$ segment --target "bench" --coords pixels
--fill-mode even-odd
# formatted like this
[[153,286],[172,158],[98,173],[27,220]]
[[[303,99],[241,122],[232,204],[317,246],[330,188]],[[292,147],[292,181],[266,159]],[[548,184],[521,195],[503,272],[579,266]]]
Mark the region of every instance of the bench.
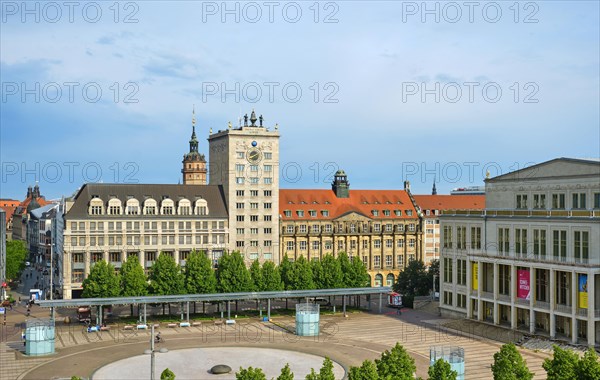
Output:
[[123,328],[123,330],[133,330],[134,326],[130,325],[125,325]]
[[100,329],[100,331],[109,331],[110,329],[110,327],[108,326],[101,326]]
[[181,327],[190,327],[190,323],[188,322],[182,322],[178,325]]
[[201,326],[201,322],[192,322],[191,326],[194,327]]
[[223,323],[223,320],[214,320],[214,325],[223,325],[224,321]]
[[168,323],[167,326],[169,328],[175,328],[179,325],[176,323]]

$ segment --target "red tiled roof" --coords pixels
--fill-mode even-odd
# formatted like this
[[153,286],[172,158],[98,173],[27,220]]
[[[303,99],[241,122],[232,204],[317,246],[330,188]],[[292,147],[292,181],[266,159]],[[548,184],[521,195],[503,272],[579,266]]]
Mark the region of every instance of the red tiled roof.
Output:
[[[417,218],[416,210],[413,206],[408,194],[403,190],[349,190],[349,198],[337,198],[333,190],[315,189],[280,189],[279,196],[279,209],[283,220],[328,219],[334,219],[350,212],[356,212],[373,219],[412,219]],[[311,217],[308,213],[312,210],[317,212],[316,217]],[[395,216],[395,210],[402,210],[401,216]],[[286,209],[292,212],[290,217],[285,216]],[[323,216],[322,211],[327,210],[330,216]],[[384,215],[384,210],[390,210],[390,216]],[[412,216],[407,216],[406,210],[412,211]],[[299,216],[297,211],[304,211],[304,216]],[[378,216],[373,215],[373,210],[378,210]]]
[[[34,198],[30,197],[29,197],[20,203],[18,207],[21,215],[26,213],[27,209],[27,207],[32,200]],[[40,197],[35,199],[41,207],[53,203],[48,201],[47,202],[44,198]]]
[[485,209],[485,195],[413,195],[416,203],[423,211],[428,210],[434,210],[471,209]]
[[0,199],[0,208],[11,207],[17,207],[20,203],[20,201],[11,199]]
[[11,219],[16,208],[16,206],[4,206],[0,205],[0,209],[3,209],[5,212],[5,222],[7,225],[10,219]]

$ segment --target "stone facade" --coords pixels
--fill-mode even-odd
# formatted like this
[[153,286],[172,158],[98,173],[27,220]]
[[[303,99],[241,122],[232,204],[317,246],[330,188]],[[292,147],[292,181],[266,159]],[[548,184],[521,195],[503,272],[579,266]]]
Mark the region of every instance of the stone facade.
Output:
[[486,180],[486,208],[482,211],[449,210],[441,214],[442,245],[440,265],[441,283],[441,308],[467,317],[522,330],[531,333],[593,346],[600,344],[600,161],[560,158],[504,175]]

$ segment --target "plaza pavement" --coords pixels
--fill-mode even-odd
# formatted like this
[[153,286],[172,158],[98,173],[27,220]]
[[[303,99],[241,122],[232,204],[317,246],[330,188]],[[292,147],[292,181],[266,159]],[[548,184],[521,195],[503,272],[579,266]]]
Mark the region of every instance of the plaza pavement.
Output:
[[[321,356],[327,356],[347,369],[351,366],[360,365],[363,360],[378,358],[383,351],[391,348],[398,342],[407,349],[417,364],[417,374],[426,378],[429,361],[429,348],[440,344],[464,347],[466,360],[466,379],[491,379],[490,365],[493,361],[493,354],[500,349],[501,343],[487,338],[476,337],[464,332],[457,334],[447,331],[442,325],[448,321],[434,315],[405,309],[400,317],[391,309],[384,308],[384,314],[354,313],[345,318],[340,314],[321,317],[321,335],[317,337],[298,337],[286,331],[293,327],[295,321],[289,317],[275,318],[273,323],[265,323],[241,318],[235,326],[216,326],[211,323],[204,323],[200,326],[179,328],[166,328],[161,325],[160,330],[166,342],[161,344],[172,352],[180,349],[216,347],[242,347],[280,349]],[[22,347],[18,341],[0,345],[0,379],[52,379],[69,378],[74,375],[88,378],[101,367],[122,359],[138,356],[149,347],[150,332],[142,330],[123,330],[122,326],[113,326],[109,332],[86,333],[81,325],[65,325],[57,322],[56,354],[46,357],[29,358],[14,350]],[[529,367],[535,374],[534,379],[545,379],[545,373],[540,364],[550,353],[521,350]],[[223,361],[235,370],[239,368],[234,362],[230,363]],[[274,363],[274,367],[283,367],[285,362]],[[157,367],[157,375],[163,370]],[[170,368],[177,374],[178,368]],[[205,379],[200,375],[194,379]],[[149,369],[149,355],[146,364]],[[145,378],[140,372],[140,378]]]

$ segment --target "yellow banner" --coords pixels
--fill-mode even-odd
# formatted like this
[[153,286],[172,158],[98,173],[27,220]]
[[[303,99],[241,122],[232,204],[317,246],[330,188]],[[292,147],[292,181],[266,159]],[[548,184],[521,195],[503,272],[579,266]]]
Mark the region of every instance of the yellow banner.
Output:
[[579,308],[586,309],[588,308],[588,286],[587,275],[585,274],[580,274],[579,276],[578,287],[578,294]]
[[473,263],[472,266],[472,289],[474,290],[478,290],[478,263]]

